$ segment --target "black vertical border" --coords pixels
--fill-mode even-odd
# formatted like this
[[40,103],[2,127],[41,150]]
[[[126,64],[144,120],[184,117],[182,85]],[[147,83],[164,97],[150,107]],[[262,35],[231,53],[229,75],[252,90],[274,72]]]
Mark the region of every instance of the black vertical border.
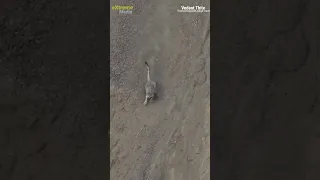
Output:
[[210,2],[210,55],[210,179],[219,180],[224,179],[222,171],[224,170],[223,163],[224,156],[223,149],[223,138],[221,132],[220,132],[222,128],[220,122],[224,120],[219,119],[220,115],[219,110],[219,92],[222,87],[215,87],[215,84],[218,84],[220,71],[219,70],[219,56],[223,50],[220,48],[219,44],[223,43],[219,37],[221,35],[221,31],[223,31],[221,22],[223,19],[223,15],[226,15],[232,12],[224,12],[222,8],[223,0],[215,0]]
[[111,123],[110,115],[110,11],[111,7],[110,5],[110,1],[104,1],[106,4],[107,21],[106,26],[105,33],[106,37],[106,41],[108,45],[108,47],[106,47],[106,51],[108,52],[108,59],[106,59],[107,67],[106,71],[107,77],[106,76],[107,82],[107,88],[109,89],[106,89],[107,97],[107,104],[108,102],[107,109],[107,115],[108,113],[107,122],[107,127],[108,131],[107,138],[107,158],[108,156],[107,163],[107,168],[106,172],[108,172],[108,179],[112,178],[110,176],[110,121]]
[[230,159],[230,154],[229,137],[226,131],[228,122],[226,122],[224,118],[225,116],[224,104],[229,103],[225,101],[226,97],[223,97],[226,86],[222,86],[225,80],[224,77],[225,72],[224,71],[222,62],[225,54],[231,53],[225,48],[225,39],[228,33],[225,25],[233,22],[226,22],[224,21],[230,18],[228,17],[234,14],[232,11],[237,5],[239,3],[236,1],[231,1],[215,0],[210,2],[210,31],[211,35],[210,44],[210,110],[210,157],[210,173],[211,179],[218,180],[229,180],[231,176],[228,175],[233,172],[227,172],[227,168],[226,163],[229,163]]

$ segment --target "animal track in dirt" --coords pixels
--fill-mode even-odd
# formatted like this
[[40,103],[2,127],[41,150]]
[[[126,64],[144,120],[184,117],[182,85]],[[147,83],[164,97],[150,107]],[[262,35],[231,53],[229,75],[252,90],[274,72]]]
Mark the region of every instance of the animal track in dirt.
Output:
[[202,72],[198,72],[195,76],[194,79],[195,77],[195,84],[196,86],[200,86],[204,84],[207,78],[207,76],[205,72],[201,71]]
[[204,58],[200,58],[194,61],[192,61],[192,66],[191,73],[194,74],[199,72],[203,70],[205,66],[206,63]]
[[153,180],[155,180],[162,179],[162,178],[164,175],[163,168],[164,152],[165,151],[161,150],[160,151],[155,159],[153,164],[150,165],[148,169],[149,169],[147,173],[148,175],[148,179]]
[[177,142],[182,138],[181,130],[179,129],[175,129],[173,133],[172,133],[168,142],[167,143],[169,148],[173,148],[175,147]]
[[199,93],[203,98],[207,98],[210,94],[210,86],[207,84],[203,84],[199,90],[199,91],[198,95]]

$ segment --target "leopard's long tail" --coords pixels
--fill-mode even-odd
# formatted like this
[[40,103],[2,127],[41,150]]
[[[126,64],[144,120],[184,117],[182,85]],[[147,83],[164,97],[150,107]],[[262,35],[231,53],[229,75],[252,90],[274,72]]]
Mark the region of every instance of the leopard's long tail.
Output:
[[150,81],[151,81],[150,76],[150,70],[149,66],[147,62],[145,62],[147,69],[147,80]]

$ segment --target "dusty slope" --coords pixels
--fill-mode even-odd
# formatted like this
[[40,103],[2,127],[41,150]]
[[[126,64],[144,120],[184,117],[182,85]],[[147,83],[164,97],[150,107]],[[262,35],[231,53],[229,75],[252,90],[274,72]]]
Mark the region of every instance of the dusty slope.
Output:
[[[133,5],[136,11],[131,15],[122,15],[112,11],[111,18],[111,122],[110,132],[111,136],[111,180],[140,180],[144,179],[155,180],[166,180],[181,179],[186,180],[209,179],[210,144],[209,111],[210,106],[209,93],[210,74],[209,69],[210,64],[209,51],[210,36],[209,29],[209,13],[177,13],[180,4],[187,5],[203,5],[209,8],[209,1],[198,1],[190,3],[183,0],[172,2],[168,0],[148,2],[143,0],[136,4],[114,1],[110,5]],[[148,61],[151,67],[152,76],[159,85],[159,99],[145,108],[142,104],[144,99],[143,87],[146,80],[146,69],[143,62]]]

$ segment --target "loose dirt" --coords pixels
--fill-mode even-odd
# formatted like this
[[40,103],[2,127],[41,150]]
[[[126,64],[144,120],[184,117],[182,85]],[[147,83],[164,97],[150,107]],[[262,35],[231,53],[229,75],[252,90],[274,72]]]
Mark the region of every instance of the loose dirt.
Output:
[[[210,178],[210,84],[210,56],[209,52],[210,46],[210,13],[178,13],[181,4],[186,6],[201,5],[209,9],[209,1],[173,1],[166,0],[164,1],[141,1],[135,3],[111,1],[111,5],[132,5],[134,9],[133,14],[120,14],[116,11],[111,12],[111,90],[111,124],[110,128],[111,174],[111,180],[194,180],[198,179],[205,180]],[[151,76],[159,86],[158,99],[147,106],[143,106],[144,96],[143,88],[146,81],[146,70],[144,60],[150,64]]]

